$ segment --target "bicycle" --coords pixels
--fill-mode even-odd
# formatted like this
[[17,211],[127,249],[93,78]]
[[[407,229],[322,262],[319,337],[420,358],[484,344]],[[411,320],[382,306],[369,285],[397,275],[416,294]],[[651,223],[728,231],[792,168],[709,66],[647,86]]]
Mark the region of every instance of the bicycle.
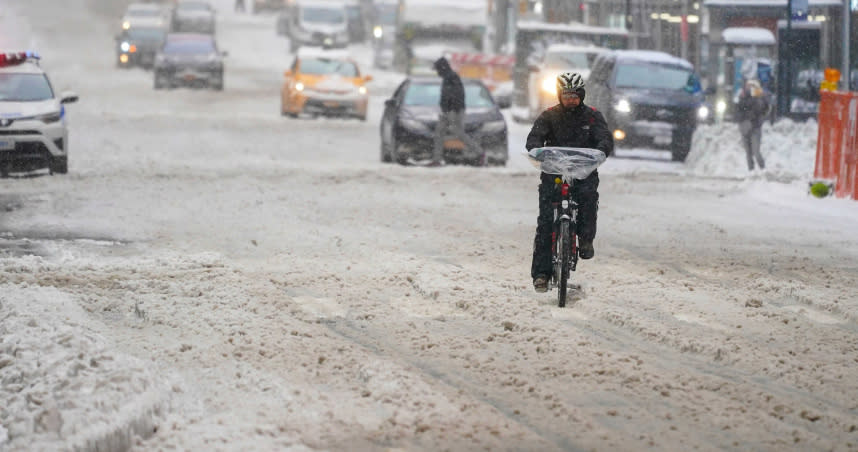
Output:
[[543,172],[556,175],[555,182],[555,195],[552,204],[554,210],[551,247],[553,270],[549,283],[549,289],[558,288],[558,307],[565,307],[570,275],[576,269],[578,260],[577,225],[578,204],[572,197],[572,190],[576,179],[583,179],[590,175],[606,158],[605,154],[599,150],[584,148],[544,147],[533,149],[527,153],[529,160]]

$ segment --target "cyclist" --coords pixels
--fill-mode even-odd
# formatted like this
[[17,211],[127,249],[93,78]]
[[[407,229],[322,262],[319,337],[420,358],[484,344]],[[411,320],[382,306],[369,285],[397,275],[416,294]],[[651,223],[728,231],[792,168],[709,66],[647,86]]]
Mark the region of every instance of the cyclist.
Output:
[[[613,152],[613,139],[603,115],[594,108],[584,104],[585,84],[580,73],[566,72],[557,76],[556,85],[559,104],[543,112],[535,121],[526,141],[526,150],[546,146],[573,147],[599,149],[608,156]],[[551,235],[553,219],[552,198],[555,192],[555,176],[542,172],[539,188],[539,213],[535,238],[531,274],[536,292],[546,292],[552,271],[551,252]],[[577,180],[572,188],[573,199],[578,203],[578,227],[576,232],[579,238],[579,258],[590,259],[594,256],[593,240],[596,234],[599,177],[596,170],[591,175],[582,180]]]

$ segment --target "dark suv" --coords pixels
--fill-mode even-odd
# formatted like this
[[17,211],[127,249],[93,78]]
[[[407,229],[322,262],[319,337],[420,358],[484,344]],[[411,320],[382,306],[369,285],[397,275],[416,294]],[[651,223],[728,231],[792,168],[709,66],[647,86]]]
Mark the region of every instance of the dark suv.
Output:
[[690,150],[692,136],[699,119],[705,119],[709,112],[705,105],[700,83],[690,62],[662,52],[618,50],[601,54],[594,62],[587,84],[586,101],[604,114],[618,146],[652,146],[670,149],[674,161],[684,161]]

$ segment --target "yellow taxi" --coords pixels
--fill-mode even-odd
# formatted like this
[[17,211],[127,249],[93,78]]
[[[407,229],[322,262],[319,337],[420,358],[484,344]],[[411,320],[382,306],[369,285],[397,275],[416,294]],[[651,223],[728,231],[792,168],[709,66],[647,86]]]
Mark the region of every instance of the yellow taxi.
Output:
[[372,80],[371,76],[362,74],[356,62],[340,51],[322,50],[308,48],[300,50],[290,69],[284,71],[284,80],[281,91],[281,115],[295,117],[302,113],[321,115],[356,117],[361,120],[366,120],[368,100],[368,92],[366,83]]

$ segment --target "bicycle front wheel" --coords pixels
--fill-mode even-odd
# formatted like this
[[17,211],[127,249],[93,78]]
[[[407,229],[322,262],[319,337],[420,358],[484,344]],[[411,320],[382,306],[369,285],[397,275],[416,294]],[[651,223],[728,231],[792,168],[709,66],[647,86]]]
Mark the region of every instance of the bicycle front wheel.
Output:
[[558,307],[565,307],[566,303],[567,287],[570,271],[572,257],[571,252],[573,239],[571,233],[570,221],[562,221],[560,227],[558,243],[557,242],[559,262],[558,295]]

